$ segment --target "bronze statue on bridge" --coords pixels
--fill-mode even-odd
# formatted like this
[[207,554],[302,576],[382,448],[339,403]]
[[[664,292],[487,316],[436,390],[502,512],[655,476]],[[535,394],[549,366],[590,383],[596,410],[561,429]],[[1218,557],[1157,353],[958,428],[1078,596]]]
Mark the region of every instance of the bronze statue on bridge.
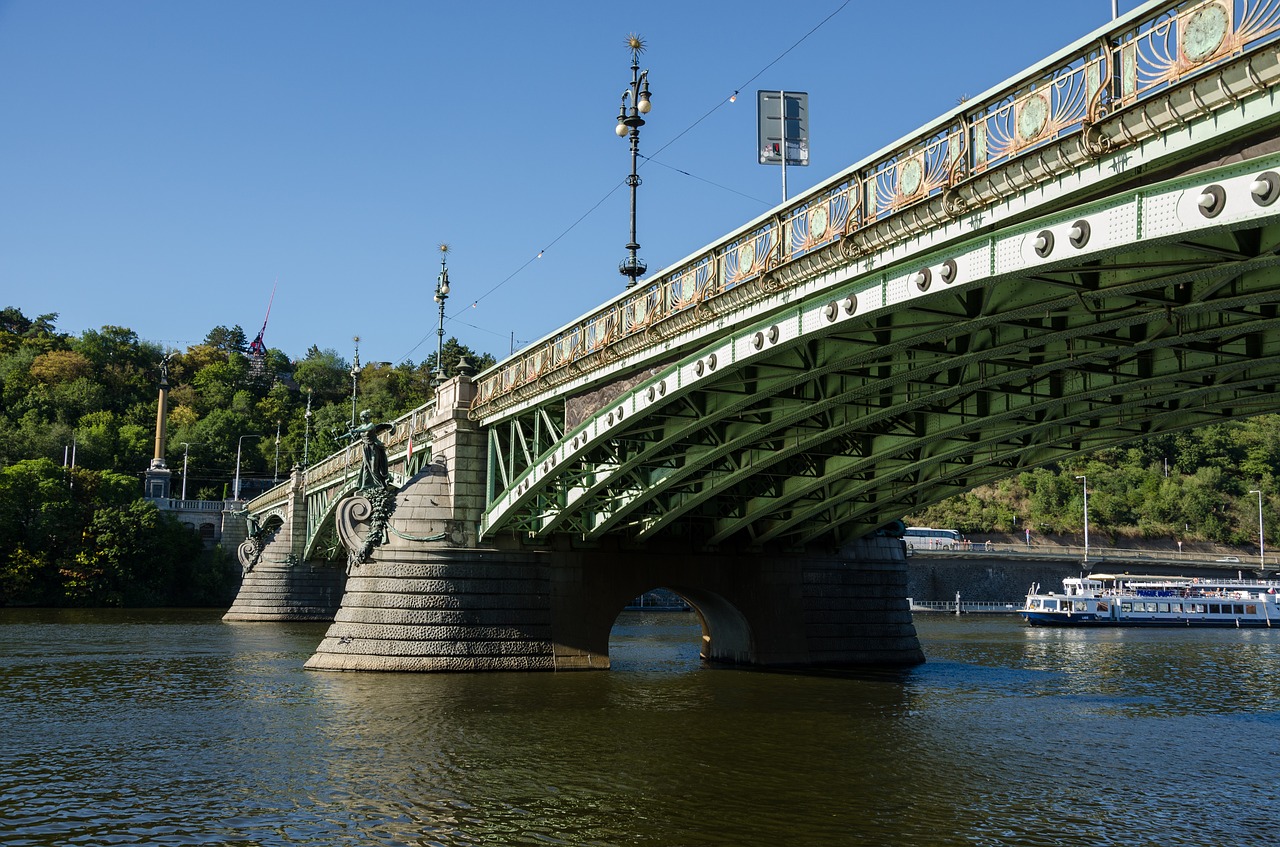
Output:
[[386,422],[376,423],[370,422],[370,410],[361,411],[361,425],[346,433],[354,439],[359,439],[363,452],[362,466],[357,487],[362,490],[383,490],[391,485],[386,448],[379,438],[381,433],[394,431],[394,425]]

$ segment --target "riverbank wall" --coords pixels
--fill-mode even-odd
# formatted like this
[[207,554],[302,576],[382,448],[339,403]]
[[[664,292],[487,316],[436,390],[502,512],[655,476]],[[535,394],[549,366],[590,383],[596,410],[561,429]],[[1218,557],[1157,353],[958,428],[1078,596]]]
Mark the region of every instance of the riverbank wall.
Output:
[[[908,558],[907,596],[916,601],[954,601],[958,592],[963,601],[998,602],[1022,604],[1032,584],[1039,584],[1044,591],[1061,591],[1062,579],[1091,573],[1148,574],[1199,577],[1240,576],[1257,579],[1256,564],[1223,562],[1188,562],[1115,556],[1091,557],[1087,564],[1079,555],[1035,554],[1020,554],[1012,552],[916,552]],[[1274,575],[1269,568],[1265,575],[1272,579]]]

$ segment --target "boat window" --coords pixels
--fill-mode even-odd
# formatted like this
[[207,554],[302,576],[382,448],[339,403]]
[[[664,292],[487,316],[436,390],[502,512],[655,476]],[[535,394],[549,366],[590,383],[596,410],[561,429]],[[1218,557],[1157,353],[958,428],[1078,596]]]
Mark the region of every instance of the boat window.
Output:
[[1171,610],[1176,613],[1180,613],[1183,611],[1183,607],[1181,603],[1172,603],[1171,606]]
[[1245,614],[1250,615],[1257,615],[1257,609],[1256,605],[1249,604],[1245,606]]
[[1238,615],[1243,614],[1243,604],[1233,604],[1232,609],[1233,609],[1233,613]]
[[1133,612],[1133,603],[1129,602],[1121,602],[1121,608],[1123,612]]
[[1044,600],[1044,608],[1048,610],[1052,610],[1057,609],[1058,604],[1058,600]]
[[1211,614],[1216,614],[1220,613],[1220,608],[1219,604],[1208,604],[1208,612]]
[[1170,604],[1166,602],[1162,602],[1158,604],[1158,611],[1166,613],[1170,611]]
[[1193,610],[1195,613],[1204,614],[1206,610],[1205,604],[1200,604],[1198,603],[1193,605]]

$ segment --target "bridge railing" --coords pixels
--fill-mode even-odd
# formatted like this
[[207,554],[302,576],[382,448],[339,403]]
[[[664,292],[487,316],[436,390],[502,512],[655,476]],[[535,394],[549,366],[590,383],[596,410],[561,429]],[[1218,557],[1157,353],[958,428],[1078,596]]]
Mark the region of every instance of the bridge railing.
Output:
[[[860,238],[889,219],[939,198],[948,209],[948,195],[983,173],[1028,156],[1074,133],[1087,148],[1097,144],[1090,131],[1099,121],[1157,96],[1164,90],[1275,38],[1280,29],[1280,0],[1187,0],[1145,5],[1071,45],[1020,76],[961,106],[907,137],[667,269],[572,324],[539,341],[480,375],[473,410],[482,408],[528,384],[670,318],[723,295],[781,265],[843,240],[857,253]],[[904,236],[889,229],[866,241],[886,245]],[[995,193],[977,200],[990,203],[1000,199]]]
[[[425,449],[430,441],[428,423],[434,412],[436,402],[434,398],[426,403],[404,414],[392,421],[394,428],[384,443],[390,458],[394,458],[399,451],[403,450],[407,463],[409,442],[414,441],[415,456],[419,447]],[[358,474],[364,452],[352,441],[329,456],[305,469],[303,480],[308,489],[340,483]],[[260,511],[286,497],[290,483],[285,482],[270,489],[248,503],[245,507],[251,512]]]

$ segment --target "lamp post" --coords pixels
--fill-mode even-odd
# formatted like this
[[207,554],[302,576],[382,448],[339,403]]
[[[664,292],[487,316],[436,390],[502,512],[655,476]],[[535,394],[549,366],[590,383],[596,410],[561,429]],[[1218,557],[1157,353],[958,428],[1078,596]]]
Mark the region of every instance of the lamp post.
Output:
[[242,447],[243,440],[247,438],[260,437],[265,437],[260,434],[250,434],[240,436],[238,440],[235,479],[233,490],[233,499],[236,503],[240,501],[240,474]]
[[1083,481],[1084,503],[1084,563],[1088,563],[1089,543],[1089,527],[1087,475],[1077,475],[1075,478]]
[[447,255],[450,249],[448,244],[443,243],[439,245],[442,269],[438,276],[434,297],[439,309],[437,362],[434,384],[437,386],[445,380],[445,372],[443,362],[443,349],[445,305],[450,289],[447,265]]
[[180,446],[184,446],[184,454],[182,476],[182,489],[181,500],[186,501],[186,489],[189,446],[198,446],[203,443],[196,443],[180,442]]
[[1250,494],[1256,494],[1258,499],[1259,540],[1260,560],[1260,568],[1265,569],[1265,555],[1263,525],[1263,506],[1262,491],[1260,490],[1250,490]]
[[622,101],[615,131],[619,137],[630,137],[631,171],[626,181],[630,189],[630,240],[626,246],[630,254],[619,264],[619,272],[628,278],[627,288],[635,286],[639,277],[647,271],[647,265],[636,255],[639,248],[636,232],[636,190],[641,181],[637,173],[639,129],[645,122],[641,115],[648,113],[651,107],[647,76],[648,70],[640,72],[638,58],[646,46],[638,34],[630,34],[627,38],[627,45],[632,53],[632,81],[622,94]]
[[312,390],[308,388],[307,395],[307,404],[304,416],[305,425],[304,430],[304,459],[303,463],[304,481],[309,465],[309,440],[312,412],[311,404],[312,402]]
[[357,380],[360,368],[358,352],[360,337],[357,335],[353,337],[355,348],[352,367],[350,373],[352,380],[352,407],[351,430],[354,431],[357,421],[356,406],[357,408]]
[[282,421],[277,420],[277,430],[275,436],[275,456],[273,476],[273,484],[278,482],[278,474],[279,458],[281,435],[281,427]]

